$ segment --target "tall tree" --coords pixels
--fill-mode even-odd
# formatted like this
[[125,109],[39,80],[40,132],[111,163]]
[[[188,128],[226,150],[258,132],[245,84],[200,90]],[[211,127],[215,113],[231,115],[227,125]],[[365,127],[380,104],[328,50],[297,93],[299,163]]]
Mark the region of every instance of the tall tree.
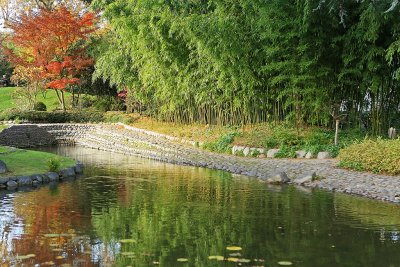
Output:
[[59,99],[62,110],[66,109],[64,96],[64,92],[69,86],[79,82],[77,75],[80,71],[93,64],[93,60],[87,56],[86,51],[88,38],[96,29],[96,18],[94,14],[89,12],[80,15],[63,7],[52,10],[46,10],[42,9],[37,12],[32,11],[27,15],[23,15],[19,21],[9,24],[13,32],[4,45],[9,59],[13,64],[28,67],[40,68],[42,78],[47,80],[47,88],[55,90]]

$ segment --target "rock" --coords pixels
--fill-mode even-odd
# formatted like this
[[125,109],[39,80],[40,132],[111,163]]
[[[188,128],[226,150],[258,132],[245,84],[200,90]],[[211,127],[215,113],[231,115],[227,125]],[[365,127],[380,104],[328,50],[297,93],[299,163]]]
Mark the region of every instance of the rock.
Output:
[[306,183],[311,182],[315,180],[317,176],[315,172],[312,172],[314,173],[305,176],[301,178],[296,179],[292,182],[299,185],[302,185]]
[[307,153],[307,152],[303,150],[300,150],[295,152],[296,156],[296,158],[305,158],[305,157]]
[[31,186],[32,184],[32,180],[30,176],[20,176],[19,178],[18,176],[17,182],[19,186]]
[[2,161],[0,159],[0,174],[2,174],[8,172],[8,170],[6,164]]
[[18,186],[17,182],[16,182],[12,180],[11,180],[6,183],[8,184],[6,184],[9,189],[17,188]]
[[276,155],[280,150],[278,149],[272,149],[268,150],[267,154],[267,158],[274,158]]
[[[54,172],[50,172],[46,174],[47,177],[49,182],[56,181],[60,180],[59,179],[59,174]],[[45,180],[47,180],[46,178]]]
[[40,183],[44,182],[43,181],[43,176],[38,174],[34,175],[32,175],[31,178],[33,182],[36,181]]
[[38,182],[40,181],[34,180],[33,179],[32,186],[37,187],[42,183]]
[[254,149],[256,150],[261,154],[265,154],[265,149],[263,148],[258,148]]
[[244,147],[240,146],[233,146],[232,149],[232,154],[235,155],[239,152],[244,150]]
[[268,178],[267,181],[268,183],[275,184],[285,184],[290,182],[292,180],[290,180],[285,172],[281,172],[273,176]]
[[75,168],[73,167],[69,168],[68,168],[60,171],[60,178],[74,177],[76,175],[75,170]]
[[325,152],[319,152],[317,156],[318,159],[327,159],[331,158],[331,157],[329,153],[330,152],[323,151]]
[[80,163],[77,163],[75,167],[74,168],[76,174],[82,174],[83,172],[84,165]]
[[9,177],[0,177],[0,184],[4,184],[8,182],[10,179]]
[[307,152],[307,154],[305,156],[306,159],[310,159],[314,157],[313,153],[311,152]]
[[256,157],[260,158],[266,158],[266,155],[265,154],[261,154]]
[[248,156],[250,153],[250,148],[249,147],[245,147],[243,150],[243,154],[244,156]]

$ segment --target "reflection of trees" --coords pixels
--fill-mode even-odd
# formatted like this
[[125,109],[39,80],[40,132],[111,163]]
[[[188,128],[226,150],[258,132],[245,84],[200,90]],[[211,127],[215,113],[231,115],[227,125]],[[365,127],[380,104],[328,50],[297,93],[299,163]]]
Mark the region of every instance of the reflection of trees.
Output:
[[372,227],[378,230],[385,229],[387,230],[389,236],[391,231],[400,231],[400,209],[398,205],[375,201],[369,199],[349,197],[347,196],[338,194],[335,198],[335,202],[339,213],[346,218],[346,223],[353,223],[355,227],[360,226],[365,226]]
[[[243,247],[242,256],[250,259],[261,258],[266,260],[265,266],[273,266],[279,260],[293,260],[297,266],[389,266],[400,262],[397,243],[387,239],[380,240],[380,233],[361,229],[377,223],[357,218],[360,227],[354,227],[355,214],[369,214],[379,212],[396,214],[395,206],[381,205],[366,205],[363,200],[317,191],[305,194],[291,187],[268,187],[254,180],[237,179],[228,174],[204,169],[167,165],[139,159],[118,157],[118,165],[107,152],[105,157],[96,151],[101,159],[99,168],[86,168],[87,178],[63,184],[52,190],[43,188],[34,192],[16,195],[13,205],[16,217],[20,218],[25,225],[24,234],[20,239],[13,239],[5,233],[6,241],[13,245],[11,253],[40,255],[40,262],[54,260],[56,253],[51,250],[50,243],[66,251],[68,258],[62,262],[78,265],[77,261],[84,261],[88,267],[95,264],[123,266],[151,266],[153,261],[159,261],[161,266],[177,266],[176,259],[183,257],[190,259],[188,266],[233,266],[233,264],[210,262],[207,258],[211,255],[229,256],[225,246],[235,245]],[[43,237],[48,233],[67,234],[53,238]],[[135,239],[135,243],[130,242],[120,243],[120,239]],[[89,249],[93,250],[91,256],[85,253]],[[398,220],[395,214],[391,220]],[[31,206],[22,206],[29,202]]]
[[[354,229],[341,226],[339,229],[332,219],[335,215],[332,194],[321,192],[305,195],[290,187],[284,189],[285,193],[274,192],[260,188],[260,183],[253,181],[234,181],[230,175],[194,168],[187,169],[177,167],[173,173],[158,173],[157,179],[151,179],[147,173],[135,173],[135,177],[149,180],[134,185],[134,181],[125,180],[125,187],[131,190],[124,199],[127,203],[110,207],[95,215],[92,221],[97,233],[104,243],[114,247],[113,253],[123,252],[127,255],[134,252],[135,258],[131,259],[127,256],[117,255],[118,265],[146,266],[153,261],[159,261],[162,266],[175,266],[177,258],[186,257],[197,266],[209,266],[208,255],[227,255],[225,248],[229,245],[238,245],[243,247],[243,256],[250,259],[263,258],[273,262],[280,259],[291,259],[309,263],[304,266],[319,266],[340,263],[344,266],[354,266],[361,262],[369,265],[376,255],[371,253],[371,258],[363,256],[365,246],[373,248],[380,235],[369,232],[360,231],[360,235],[354,235]],[[340,246],[347,248],[350,244],[359,250],[359,257],[354,257],[355,251],[340,250]],[[134,239],[137,243],[125,243],[117,246],[119,239]]]
[[[58,187],[54,195],[46,187],[36,191],[19,194],[14,198],[13,205],[15,215],[23,221],[23,236],[12,240],[14,255],[19,255],[36,254],[35,258],[24,263],[41,263],[51,261],[62,263],[72,263],[78,260],[85,262],[90,262],[90,255],[82,252],[91,247],[89,239],[81,234],[90,227],[90,217],[85,214],[82,208],[84,200],[74,187],[70,184],[65,184],[62,186]],[[56,260],[56,256],[63,255],[65,259],[61,260]]]

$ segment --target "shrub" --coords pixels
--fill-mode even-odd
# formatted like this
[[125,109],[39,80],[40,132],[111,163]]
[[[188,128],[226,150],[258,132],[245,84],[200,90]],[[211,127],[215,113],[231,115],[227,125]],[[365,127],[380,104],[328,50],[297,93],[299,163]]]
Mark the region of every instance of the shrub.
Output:
[[205,149],[216,152],[223,153],[230,153],[231,151],[232,145],[231,145],[234,140],[235,136],[239,135],[238,134],[237,132],[233,132],[233,133],[224,134],[214,142],[205,142],[202,147],[204,149]]
[[61,164],[61,159],[57,157],[53,157],[55,158],[52,158],[47,161],[48,169],[48,170],[52,172],[56,172],[60,170]]
[[37,111],[47,111],[47,106],[42,102],[37,102],[34,106],[34,110]]
[[274,156],[277,158],[295,158],[296,156],[295,150],[296,152],[296,147],[291,147],[284,145],[285,146],[281,146],[278,153]]
[[371,171],[375,173],[385,173],[393,175],[397,175],[400,174],[400,139],[394,140],[385,140],[379,139],[377,140],[366,140],[349,146],[341,150],[339,154],[340,166],[357,170],[362,170]]
[[296,129],[292,127],[287,126],[286,124],[281,124],[283,125],[278,125],[274,127],[271,127],[268,132],[269,132],[264,142],[264,146],[270,148],[275,148],[285,146],[296,146],[302,144],[302,136],[300,136]]
[[0,120],[6,121],[19,119],[19,120],[32,122],[37,123],[61,123],[74,122],[78,123],[93,122],[99,122],[103,121],[103,114],[99,112],[95,111],[84,111],[62,112],[55,112],[33,111],[19,111],[14,109],[10,109],[0,113]]

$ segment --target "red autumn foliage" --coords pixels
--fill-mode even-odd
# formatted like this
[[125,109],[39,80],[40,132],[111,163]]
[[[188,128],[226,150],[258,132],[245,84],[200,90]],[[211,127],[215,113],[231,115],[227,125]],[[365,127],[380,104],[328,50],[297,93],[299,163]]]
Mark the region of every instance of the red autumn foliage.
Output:
[[38,67],[42,69],[41,76],[48,82],[46,87],[57,90],[64,90],[70,85],[79,83],[79,79],[75,76],[82,70],[93,64],[93,60],[86,55],[86,49],[85,42],[96,29],[96,16],[90,12],[80,15],[63,7],[53,10],[40,10],[37,12],[32,11],[27,15],[23,15],[20,20],[11,24],[10,27],[13,31],[13,33],[5,44],[5,50],[8,57],[9,61],[15,65],[21,65],[25,67]]

